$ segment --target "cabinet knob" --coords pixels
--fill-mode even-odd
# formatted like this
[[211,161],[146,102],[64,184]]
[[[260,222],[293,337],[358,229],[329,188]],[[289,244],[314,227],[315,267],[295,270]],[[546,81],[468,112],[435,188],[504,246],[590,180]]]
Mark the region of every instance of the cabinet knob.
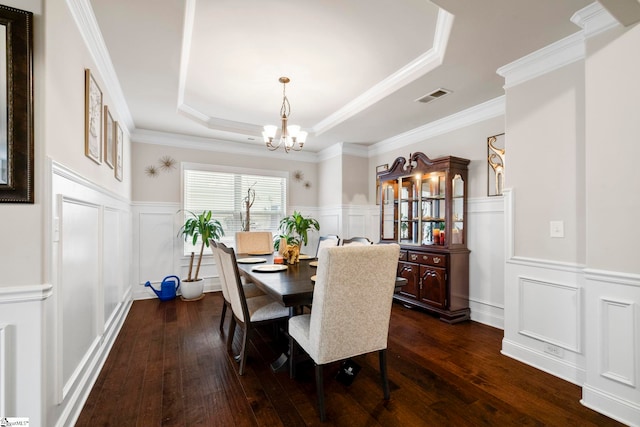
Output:
[[441,259],[441,258],[438,257],[434,257],[433,260],[435,263],[440,263]]
[[411,259],[415,261],[416,259],[417,261],[417,255],[411,255]]

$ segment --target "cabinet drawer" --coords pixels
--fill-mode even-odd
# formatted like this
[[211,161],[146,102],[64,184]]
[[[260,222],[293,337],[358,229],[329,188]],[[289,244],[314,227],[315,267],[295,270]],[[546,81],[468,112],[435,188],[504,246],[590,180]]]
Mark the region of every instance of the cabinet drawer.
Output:
[[446,255],[429,253],[408,251],[408,261],[428,265],[442,267],[446,267]]
[[407,261],[407,251],[405,251],[401,250],[399,254],[399,260],[402,261]]

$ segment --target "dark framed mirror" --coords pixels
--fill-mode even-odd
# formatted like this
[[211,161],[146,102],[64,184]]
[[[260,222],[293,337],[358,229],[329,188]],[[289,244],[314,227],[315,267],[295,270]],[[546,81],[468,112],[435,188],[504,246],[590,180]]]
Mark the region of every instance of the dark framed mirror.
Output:
[[34,147],[33,124],[33,62],[32,58],[33,42],[33,13],[0,5],[0,203],[34,203]]

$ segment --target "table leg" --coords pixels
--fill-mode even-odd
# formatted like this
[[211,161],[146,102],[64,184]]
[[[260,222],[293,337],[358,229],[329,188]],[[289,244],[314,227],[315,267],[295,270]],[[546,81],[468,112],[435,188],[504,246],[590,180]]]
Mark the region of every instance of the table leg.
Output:
[[[273,372],[284,372],[289,370],[289,356],[291,349],[289,348],[287,352],[283,352],[277,359],[270,364],[271,368]],[[289,307],[289,317],[292,317],[298,313],[298,307],[293,307]],[[288,333],[285,332],[288,340]]]

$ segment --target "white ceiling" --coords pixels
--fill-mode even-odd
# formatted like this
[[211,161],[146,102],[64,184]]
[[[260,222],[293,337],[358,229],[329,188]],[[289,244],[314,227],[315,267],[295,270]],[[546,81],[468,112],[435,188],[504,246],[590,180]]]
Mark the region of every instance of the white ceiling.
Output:
[[[260,133],[263,124],[278,124],[283,89],[277,78],[288,75],[287,95],[291,105],[290,124],[299,124],[310,133],[304,150],[318,152],[338,142],[370,145],[503,95],[504,80],[495,73],[498,68],[580,30],[569,18],[592,0],[580,0],[342,0],[91,0],[91,5],[134,124],[133,133],[152,131],[229,141],[239,144],[263,145]],[[440,87],[453,92],[427,105],[414,101]]]

